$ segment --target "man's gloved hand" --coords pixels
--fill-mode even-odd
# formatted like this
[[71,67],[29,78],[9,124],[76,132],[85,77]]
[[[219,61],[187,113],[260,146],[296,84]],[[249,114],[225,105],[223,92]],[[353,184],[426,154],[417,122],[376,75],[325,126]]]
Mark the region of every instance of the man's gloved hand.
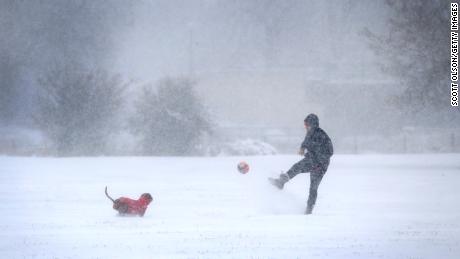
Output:
[[299,155],[304,156],[305,154],[305,149],[304,148],[300,148],[298,152]]

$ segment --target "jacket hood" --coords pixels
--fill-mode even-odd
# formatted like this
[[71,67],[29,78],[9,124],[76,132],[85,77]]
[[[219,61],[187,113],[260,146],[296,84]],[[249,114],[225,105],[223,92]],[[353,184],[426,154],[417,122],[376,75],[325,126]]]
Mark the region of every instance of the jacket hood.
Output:
[[319,119],[317,115],[313,114],[309,114],[305,119],[304,122],[305,122],[312,128],[318,128],[319,126]]

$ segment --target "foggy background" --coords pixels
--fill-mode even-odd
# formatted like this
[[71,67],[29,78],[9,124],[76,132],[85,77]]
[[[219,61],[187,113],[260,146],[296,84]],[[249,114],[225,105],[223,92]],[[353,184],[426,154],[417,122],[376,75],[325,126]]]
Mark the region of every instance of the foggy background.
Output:
[[172,0],[112,1],[58,0],[28,1],[0,0],[0,153],[12,155],[230,155],[295,153],[304,137],[303,119],[310,113],[316,113],[320,119],[320,126],[330,135],[337,153],[367,153],[460,152],[460,114],[458,108],[450,106],[449,56],[450,44],[450,6],[448,1],[434,0],[389,1],[339,0],[327,1],[223,0],[183,1]]

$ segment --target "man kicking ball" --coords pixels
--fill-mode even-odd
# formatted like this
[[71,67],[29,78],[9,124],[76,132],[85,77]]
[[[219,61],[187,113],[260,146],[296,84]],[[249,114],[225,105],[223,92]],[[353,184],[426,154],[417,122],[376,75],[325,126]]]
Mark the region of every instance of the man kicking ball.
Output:
[[304,156],[304,158],[295,164],[285,173],[280,174],[279,178],[269,178],[269,181],[274,185],[280,189],[283,189],[285,183],[300,173],[310,173],[310,186],[307,204],[306,214],[311,214],[313,210],[317,197],[317,190],[322,179],[328,168],[333,151],[333,146],[329,137],[319,126],[319,118],[314,114],[310,114],[304,119],[304,124],[307,131],[306,136],[299,151],[299,154]]

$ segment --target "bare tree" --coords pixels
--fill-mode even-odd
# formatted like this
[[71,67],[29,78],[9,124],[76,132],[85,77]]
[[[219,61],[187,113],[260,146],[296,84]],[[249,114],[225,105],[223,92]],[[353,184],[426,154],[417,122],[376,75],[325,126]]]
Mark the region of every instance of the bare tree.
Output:
[[386,33],[376,33],[367,28],[363,31],[363,35],[368,39],[371,46],[375,52],[382,57],[382,65],[383,71],[400,79],[402,84],[405,88],[402,94],[394,98],[394,103],[417,114],[421,109],[426,108],[438,110],[449,106],[449,56],[449,29],[449,13],[450,9],[448,1],[440,0],[386,0],[386,5],[390,8],[389,29]]
[[185,155],[196,154],[197,146],[200,142],[202,136],[207,133],[211,132],[211,124],[208,113],[195,93],[193,88],[194,82],[188,79],[168,78],[158,82],[155,90],[151,84],[144,87],[142,93],[136,103],[136,112],[132,120],[131,131],[140,138],[142,149],[142,154],[147,155]]
[[10,124],[14,120],[17,115],[17,111],[16,102],[19,94],[18,91],[18,84],[19,64],[10,58],[9,53],[0,53],[0,118],[0,126],[3,124]]
[[42,76],[52,63],[64,64],[70,62],[77,62],[86,66],[111,68],[117,42],[114,38],[128,27],[134,17],[131,13],[138,4],[121,0],[103,1],[81,0],[69,0],[65,1],[53,0],[27,1],[3,0],[0,3],[0,66],[0,120],[5,124],[15,123],[18,117],[23,118],[29,124],[31,115],[36,107],[35,102],[29,102],[24,106],[24,100],[30,100],[34,98],[37,88],[34,83],[38,77]]
[[68,65],[61,68],[54,69],[40,80],[41,87],[38,100],[39,110],[34,119],[38,126],[51,141],[58,155],[64,156],[73,155],[100,155],[110,153],[107,146],[111,134],[116,133],[119,128],[118,114],[122,107],[122,102],[124,91],[128,85],[121,80],[119,76],[110,75],[106,72],[99,70],[86,70],[77,65]]
[[25,57],[24,53],[28,50],[27,45],[21,38],[20,24],[14,19],[17,19],[18,7],[18,3],[11,0],[6,0],[4,1],[0,1],[0,33],[6,36],[0,37],[0,127],[6,125],[14,124],[21,111],[18,107],[24,108],[20,104],[20,98],[24,93],[20,90],[21,86],[21,69],[23,68],[25,61]]

